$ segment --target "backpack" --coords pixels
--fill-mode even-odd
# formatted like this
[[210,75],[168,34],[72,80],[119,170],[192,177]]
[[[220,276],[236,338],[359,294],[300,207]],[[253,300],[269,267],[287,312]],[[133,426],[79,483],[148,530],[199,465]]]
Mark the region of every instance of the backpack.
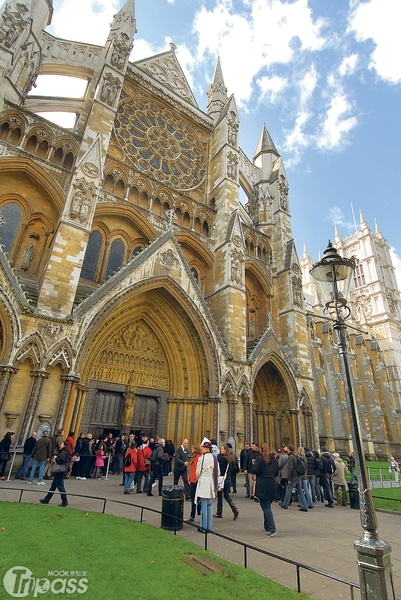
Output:
[[156,448],[155,449],[154,448],[152,452],[151,459],[150,457],[151,462],[157,462],[158,460],[157,452]]
[[320,469],[321,473],[333,474],[337,471],[334,459],[330,456],[331,457],[324,457],[322,456],[320,460]]
[[131,454],[129,453],[128,453],[125,458],[124,461],[124,467],[128,467],[127,468],[131,466],[132,462],[131,458]]
[[296,473],[300,476],[303,476],[305,473],[305,466],[304,462],[301,457],[297,455],[296,458],[296,464],[295,469]]

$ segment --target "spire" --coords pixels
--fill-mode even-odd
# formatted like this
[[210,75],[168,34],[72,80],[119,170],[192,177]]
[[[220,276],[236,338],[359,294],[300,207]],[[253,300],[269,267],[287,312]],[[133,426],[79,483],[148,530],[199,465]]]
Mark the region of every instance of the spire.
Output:
[[227,89],[225,86],[221,67],[220,58],[218,58],[214,74],[212,83],[210,84],[207,96],[208,100],[207,110],[209,115],[215,120],[217,120],[219,115],[222,108],[225,104],[227,100]]
[[130,55],[133,45],[133,39],[136,32],[135,7],[135,0],[128,0],[117,14],[113,18],[113,22],[111,23],[109,36],[107,41],[109,45],[112,45],[112,55],[111,64],[119,69],[123,68],[125,62],[125,58]]
[[364,217],[362,213],[362,210],[360,210],[360,231],[369,230],[369,228]]
[[379,227],[376,218],[375,220],[375,233],[379,238],[384,239],[383,236],[383,235]]
[[254,158],[254,162],[258,158],[260,154],[268,152],[276,154],[278,158],[280,156],[270,135],[264,123],[261,135],[258,144]]

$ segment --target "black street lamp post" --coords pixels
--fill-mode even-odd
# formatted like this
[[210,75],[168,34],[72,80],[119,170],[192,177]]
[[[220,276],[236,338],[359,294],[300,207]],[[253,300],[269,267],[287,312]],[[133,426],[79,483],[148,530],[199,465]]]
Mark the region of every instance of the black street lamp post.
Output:
[[314,280],[321,300],[325,307],[323,312],[334,321],[333,328],[336,334],[336,339],[343,378],[347,405],[350,412],[352,435],[358,479],[360,506],[360,517],[363,530],[363,536],[353,544],[356,549],[362,600],[395,600],[395,593],[392,575],[391,550],[390,544],[379,539],[377,519],[368,479],[357,407],[355,400],[347,352],[348,341],[347,328],[345,321],[351,314],[347,301],[351,283],[355,268],[355,261],[353,257],[348,259],[340,256],[330,242],[329,243],[322,259],[311,268],[310,273]]

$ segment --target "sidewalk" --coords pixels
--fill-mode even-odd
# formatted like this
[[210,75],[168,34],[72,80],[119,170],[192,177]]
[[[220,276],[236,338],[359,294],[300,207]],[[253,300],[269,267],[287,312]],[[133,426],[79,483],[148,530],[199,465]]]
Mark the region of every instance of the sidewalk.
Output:
[[[270,539],[264,536],[262,511],[258,503],[246,498],[241,477],[238,477],[238,494],[234,499],[240,513],[239,519],[233,523],[231,508],[224,502],[223,519],[214,519],[213,529],[218,532],[285,557],[320,569],[356,583],[359,579],[353,542],[362,536],[359,510],[339,506],[332,510],[321,504],[306,513],[300,512],[295,505],[284,511],[275,503],[272,507],[279,535]],[[130,504],[161,510],[162,499],[157,495],[151,497],[141,494],[124,495],[120,486],[122,476],[109,475],[109,480],[66,480],[67,493],[86,495],[90,498],[69,497],[69,507],[85,510],[102,511],[105,503],[93,497],[116,500]],[[388,541],[392,548],[393,577],[397,598],[401,596],[401,514],[377,513],[380,539]],[[295,590],[297,583],[295,567],[284,562],[249,551],[247,558],[249,567]],[[301,569],[301,589],[318,600],[351,599],[349,587]],[[37,502],[40,496],[50,486],[36,487],[18,480],[0,483],[0,500],[19,501],[19,492],[6,489],[13,488],[24,489],[23,502]],[[233,562],[244,565],[244,549],[240,546],[209,534],[208,539],[208,550]],[[106,513],[140,520],[140,508],[131,508],[122,504],[106,503]],[[195,527],[186,524],[177,534],[194,543],[204,547],[204,537]],[[143,522],[160,527],[160,515],[145,510]],[[190,503],[184,501],[184,518],[189,516]],[[164,485],[172,485],[172,476],[164,478]],[[355,600],[359,599],[359,590],[354,591]],[[55,495],[54,505],[58,499]]]

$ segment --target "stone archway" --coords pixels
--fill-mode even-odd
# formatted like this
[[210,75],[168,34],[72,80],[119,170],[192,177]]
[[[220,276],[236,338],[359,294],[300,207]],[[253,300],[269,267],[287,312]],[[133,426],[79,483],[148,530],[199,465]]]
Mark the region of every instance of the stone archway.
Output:
[[296,445],[298,437],[297,432],[298,428],[296,404],[293,397],[293,390],[289,388],[284,377],[278,367],[273,362],[268,361],[259,369],[253,386],[254,420],[254,437],[259,443],[266,442],[271,449],[277,449],[288,443]]
[[[185,310],[165,287],[127,294],[125,301],[112,306],[96,319],[87,335],[79,356],[81,383],[89,389],[81,419],[83,429],[87,426],[95,413],[93,404],[97,396],[89,391],[93,388],[114,392],[109,394],[115,404],[114,420],[120,417],[120,430],[128,430],[136,425],[137,415],[146,409],[146,397],[151,402],[157,399],[156,433],[177,441],[184,438],[200,440],[206,430],[214,431],[215,404],[210,397],[209,379],[214,358],[213,349],[207,345],[199,324],[189,310]],[[118,402],[115,397],[122,393],[123,401]],[[141,405],[139,413],[136,407],[137,400]]]

